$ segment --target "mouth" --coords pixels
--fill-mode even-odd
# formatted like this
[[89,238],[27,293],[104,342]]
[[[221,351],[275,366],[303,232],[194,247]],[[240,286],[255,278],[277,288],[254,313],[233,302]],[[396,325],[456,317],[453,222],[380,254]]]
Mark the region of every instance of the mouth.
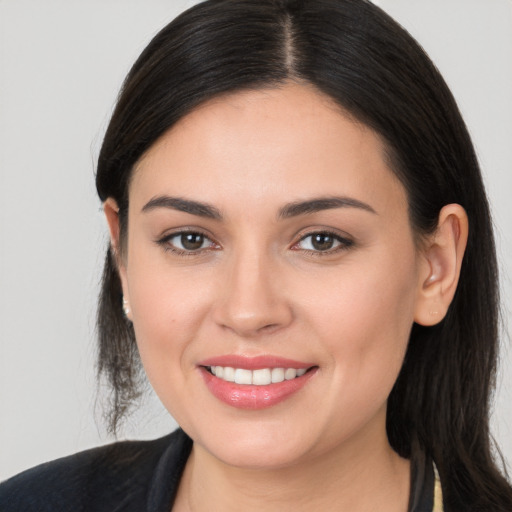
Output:
[[264,368],[252,370],[243,368],[236,368],[228,366],[206,366],[205,369],[218,378],[226,382],[230,382],[242,385],[248,385],[265,386],[295,379],[304,375],[309,371],[315,367],[305,368],[286,368],[282,367],[274,368]]
[[198,367],[208,390],[215,397],[222,402],[232,407],[249,410],[253,410],[271,407],[299,393],[317,372],[318,366],[285,359],[265,356],[254,358],[249,358],[234,356],[226,356],[202,362]]

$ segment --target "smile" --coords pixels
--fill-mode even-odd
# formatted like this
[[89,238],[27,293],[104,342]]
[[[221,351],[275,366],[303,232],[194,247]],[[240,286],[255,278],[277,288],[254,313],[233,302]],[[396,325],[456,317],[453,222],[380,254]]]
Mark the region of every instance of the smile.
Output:
[[255,410],[269,408],[293,397],[301,394],[318,372],[319,367],[313,363],[309,363],[271,356],[247,357],[232,355],[216,357],[203,361],[197,366],[209,392],[221,402],[235,408],[249,410]]
[[244,385],[266,386],[272,384],[280,383],[286,380],[291,380],[304,375],[308,370],[304,368],[265,368],[253,370],[248,369],[218,366],[207,367],[211,374],[224,381]]

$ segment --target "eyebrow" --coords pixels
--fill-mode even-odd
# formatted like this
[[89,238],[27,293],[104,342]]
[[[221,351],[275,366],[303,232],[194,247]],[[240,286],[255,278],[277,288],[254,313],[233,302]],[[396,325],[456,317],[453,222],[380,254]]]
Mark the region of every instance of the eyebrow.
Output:
[[[353,198],[333,196],[334,197],[322,197],[309,200],[293,202],[285,205],[279,210],[278,218],[285,219],[315,213],[324,210],[339,208],[356,208],[376,214],[376,211],[368,204]],[[221,221],[223,217],[219,209],[214,206],[207,203],[172,196],[162,195],[153,198],[143,206],[142,212],[147,212],[159,208],[164,208],[176,210],[197,216]]]
[[285,219],[301,215],[305,215],[315,213],[324,210],[339,208],[357,208],[374,214],[378,213],[368,204],[353,198],[333,196],[334,197],[325,197],[315,198],[310,200],[294,202],[286,205],[280,209],[278,218]]
[[172,209],[201,217],[218,220],[222,220],[222,216],[219,210],[215,207],[206,203],[185,199],[178,197],[173,197],[163,195],[165,196],[158,196],[153,198],[142,207],[142,212],[147,212],[159,208],[165,208]]

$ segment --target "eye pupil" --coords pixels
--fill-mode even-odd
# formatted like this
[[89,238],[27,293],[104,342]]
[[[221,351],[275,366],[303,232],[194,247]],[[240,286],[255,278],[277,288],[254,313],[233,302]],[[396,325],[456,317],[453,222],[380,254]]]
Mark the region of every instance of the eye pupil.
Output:
[[181,235],[181,243],[183,247],[187,250],[196,250],[201,248],[204,242],[204,236],[200,234],[196,233],[185,233]]
[[332,248],[334,243],[334,239],[331,235],[327,234],[318,233],[312,236],[312,246],[317,250],[322,251],[328,250]]

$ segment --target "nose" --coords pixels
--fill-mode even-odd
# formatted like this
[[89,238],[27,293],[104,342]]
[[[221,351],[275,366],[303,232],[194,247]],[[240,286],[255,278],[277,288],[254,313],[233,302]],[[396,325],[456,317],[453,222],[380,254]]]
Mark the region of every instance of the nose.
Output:
[[293,312],[290,304],[286,297],[286,291],[278,264],[270,258],[254,252],[247,251],[225,262],[226,266],[220,280],[218,299],[214,309],[214,319],[217,324],[233,332],[242,337],[253,338],[278,331],[288,326],[293,321]]

